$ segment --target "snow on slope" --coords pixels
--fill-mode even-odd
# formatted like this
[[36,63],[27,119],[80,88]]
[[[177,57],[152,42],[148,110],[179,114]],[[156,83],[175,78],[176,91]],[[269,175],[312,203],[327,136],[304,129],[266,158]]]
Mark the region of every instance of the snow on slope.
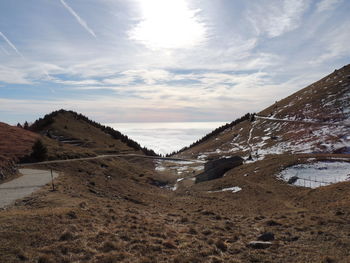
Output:
[[242,190],[243,189],[237,186],[232,186],[234,187],[224,188],[220,190],[214,191],[209,191],[209,193],[213,193],[222,192],[229,191],[233,193],[234,193],[238,192]]
[[252,154],[253,160],[261,159],[270,154],[295,153],[350,153],[350,64],[336,71],[317,82],[272,105],[258,114],[263,118],[258,118],[253,122],[245,121],[235,126],[224,131],[213,139],[211,139],[180,154],[181,156],[192,157],[196,157],[200,159],[206,159],[212,157],[227,157],[237,154],[247,157]]

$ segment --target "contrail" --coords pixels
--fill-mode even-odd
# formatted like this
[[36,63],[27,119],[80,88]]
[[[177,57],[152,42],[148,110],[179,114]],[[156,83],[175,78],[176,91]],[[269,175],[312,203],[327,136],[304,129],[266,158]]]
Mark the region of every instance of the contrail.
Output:
[[96,38],[96,36],[94,32],[80,16],[63,0],[60,0],[64,7],[75,17],[79,24],[87,30],[90,34]]
[[13,43],[0,31],[0,35],[7,43],[19,56],[23,57],[23,55],[21,54]]

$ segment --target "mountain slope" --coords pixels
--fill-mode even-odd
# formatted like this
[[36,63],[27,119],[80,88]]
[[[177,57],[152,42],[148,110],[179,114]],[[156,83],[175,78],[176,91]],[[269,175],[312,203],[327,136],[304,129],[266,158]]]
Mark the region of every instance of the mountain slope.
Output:
[[31,153],[31,149],[34,143],[39,137],[38,135],[32,132],[13,126],[0,122],[0,176],[0,181],[15,172],[14,163],[19,159],[30,154]]
[[93,121],[82,115],[72,111],[60,110],[51,113],[47,115],[42,119],[37,120],[31,125],[30,129],[41,134],[58,141],[62,144],[93,150],[96,154],[105,153],[141,152],[150,155],[156,155],[153,151],[146,148],[142,148],[138,143],[130,139],[126,136],[117,131]]
[[257,114],[254,121],[244,121],[223,131],[216,136],[177,155],[184,157],[194,157],[205,159],[220,156],[229,156],[238,154],[248,158],[251,154],[254,159],[263,159],[266,155],[288,153],[350,153],[350,65],[348,65],[309,86],[274,104]]
[[0,138],[2,138],[0,142],[0,156],[5,159],[17,159],[22,157],[28,154],[30,154],[32,146],[39,136],[36,134],[18,127],[8,125],[0,122]]

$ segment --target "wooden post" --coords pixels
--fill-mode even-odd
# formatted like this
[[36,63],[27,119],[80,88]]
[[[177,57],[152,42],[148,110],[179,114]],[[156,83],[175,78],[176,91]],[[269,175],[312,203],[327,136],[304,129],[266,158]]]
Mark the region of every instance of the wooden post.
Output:
[[52,169],[50,169],[51,173],[52,185],[52,191],[55,191],[54,181],[53,177],[53,173]]

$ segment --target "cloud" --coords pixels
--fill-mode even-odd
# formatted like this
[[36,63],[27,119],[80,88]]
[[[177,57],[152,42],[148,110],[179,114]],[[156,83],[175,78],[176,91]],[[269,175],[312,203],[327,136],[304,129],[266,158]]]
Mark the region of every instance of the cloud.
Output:
[[[213,72],[192,72],[188,74],[169,72],[172,77],[168,81],[160,80],[156,81],[152,84],[131,84],[124,86],[73,86],[74,90],[84,90],[84,92],[74,98],[69,96],[59,97],[48,97],[43,100],[39,99],[0,99],[0,105],[11,114],[23,113],[23,115],[35,112],[36,118],[43,114],[60,108],[71,109],[83,113],[100,122],[118,122],[167,121],[201,121],[232,120],[248,112],[258,112],[276,100],[280,99],[317,79],[318,75],[312,74],[313,79],[306,73],[300,78],[277,82],[267,72],[243,73]],[[181,85],[172,83],[173,80],[186,80]],[[104,95],[99,95],[97,91],[105,89]],[[195,85],[190,81],[196,80]],[[146,78],[148,73],[144,73]]]
[[[110,90],[115,92],[114,96],[124,98],[129,96],[129,102],[132,97],[136,105],[142,105],[153,108],[160,108],[164,109],[173,108],[181,108],[190,107],[198,110],[202,108],[209,109],[215,106],[215,102],[219,105],[226,105],[229,109],[233,106],[229,104],[235,101],[236,105],[255,100],[255,96],[271,81],[267,73],[263,72],[259,72],[250,74],[225,73],[211,72],[183,74],[179,74],[168,72],[167,74],[172,77],[166,79],[158,78],[153,78],[148,82],[149,73],[145,72],[138,75],[142,82],[136,85],[133,83],[128,83],[118,86],[85,86],[79,87],[76,89],[91,90]],[[259,98],[266,97],[263,93]],[[249,88],[249,92],[245,91]],[[181,80],[181,83],[176,82]]]
[[341,0],[323,0],[317,4],[317,12],[321,12],[333,10],[335,8],[343,1]]
[[4,66],[0,65],[0,82],[3,82],[11,84],[32,84],[32,82],[27,79],[27,75],[23,71],[16,68]]
[[7,43],[19,56],[23,57],[23,55],[21,54],[13,43],[0,31],[0,35]]
[[309,5],[309,0],[275,0],[267,2],[265,1],[259,2],[259,4],[254,4],[249,10],[247,14],[247,18],[252,24],[256,31],[258,35],[265,34],[269,37],[272,38],[280,36],[287,32],[294,30],[299,27],[303,13],[305,12]]
[[51,78],[51,82],[52,80],[53,82],[69,86],[79,86],[92,85],[96,85],[103,84],[100,81],[92,79],[78,80],[64,80],[56,78]]
[[[45,5],[27,12],[30,3],[26,0],[15,8],[10,5],[0,11],[1,16],[8,21],[16,17],[16,23],[28,24],[29,31],[19,27],[13,29],[13,41],[26,56],[24,60],[3,54],[0,58],[0,81],[10,83],[0,97],[23,98],[23,100],[0,104],[2,109],[11,108],[11,103],[17,103],[12,119],[33,112],[43,114],[61,107],[81,111],[98,120],[125,121],[166,121],[234,119],[244,113],[258,110],[320,78],[331,69],[341,66],[349,56],[347,45],[350,41],[347,8],[338,8],[333,12],[317,12],[317,5],[319,10],[330,10],[336,5],[334,1],[313,1],[314,10],[308,10],[311,0],[211,1],[143,0],[121,1],[107,0],[76,1],[77,11],[82,10],[79,5],[84,5],[84,14],[92,25],[99,29],[98,35],[99,41],[87,41],[94,33],[73,9],[67,5],[68,0],[44,1]],[[142,3],[160,3],[160,9],[143,10],[140,15],[137,11]],[[65,7],[60,11],[70,13],[75,19],[62,19],[56,8],[61,4]],[[4,49],[14,54],[4,37],[0,36]],[[79,35],[82,29],[74,24],[77,20],[90,34]],[[32,98],[40,94],[36,101],[25,98],[28,93]],[[55,96],[47,92],[51,87],[56,90]],[[194,30],[193,36],[189,32],[198,26],[200,30]],[[12,32],[4,26],[3,32]],[[342,6],[347,6],[344,0]]]
[[73,16],[82,27],[94,37],[96,38],[96,34],[94,32],[80,16],[63,0],[60,0],[62,4]]
[[319,38],[318,41],[321,43],[322,49],[320,50],[321,54],[314,59],[310,60],[309,64],[313,65],[314,64],[319,64],[323,63],[327,61],[333,60],[344,57],[350,57],[350,51],[348,47],[350,42],[350,34],[348,34],[350,25],[350,21],[346,21],[343,25]]
[[165,70],[161,69],[137,69],[133,70],[129,70],[118,73],[118,77],[104,79],[103,82],[107,84],[118,85],[128,85],[138,80],[143,82],[146,84],[150,85],[158,83],[160,81],[166,81],[172,78],[173,76],[171,73]]

